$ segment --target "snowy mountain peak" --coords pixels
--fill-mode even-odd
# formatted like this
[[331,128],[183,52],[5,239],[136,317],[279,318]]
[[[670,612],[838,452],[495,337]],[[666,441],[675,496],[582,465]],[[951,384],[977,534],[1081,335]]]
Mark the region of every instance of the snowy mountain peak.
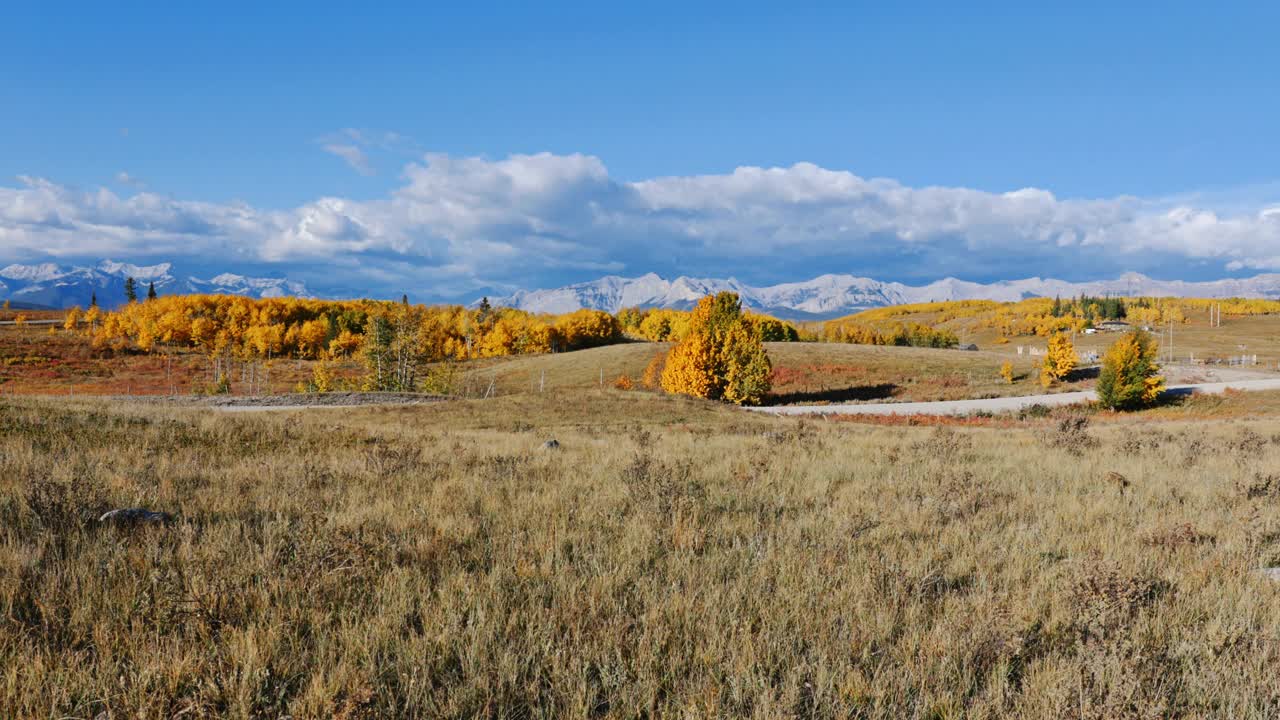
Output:
[[706,294],[727,290],[738,292],[746,307],[785,318],[814,319],[837,317],[873,307],[910,303],[975,299],[1015,301],[1032,297],[1075,296],[1079,294],[1204,297],[1248,297],[1280,299],[1280,274],[1264,274],[1252,278],[1197,282],[1156,280],[1131,271],[1113,280],[1073,282],[1035,277],[984,284],[948,277],[919,287],[844,274],[825,274],[811,280],[753,288],[734,279],[693,278],[681,276],[669,282],[652,273],[630,279],[612,276],[555,289],[517,292],[506,298],[491,298],[491,303],[541,313],[561,313],[587,308],[616,312],[625,307],[653,307],[687,309]]
[[125,263],[119,263],[106,259],[98,263],[97,269],[104,274],[123,277],[132,277],[139,281],[150,281],[168,276],[171,268],[171,263],[162,263],[151,266],[141,266]]
[[94,296],[104,307],[113,307],[125,301],[124,285],[128,276],[143,285],[154,284],[160,294],[184,294],[195,293],[238,294],[254,297],[311,296],[303,283],[281,278],[255,278],[224,272],[206,281],[192,276],[182,280],[173,275],[171,262],[144,266],[103,259],[95,265],[66,267],[51,263],[28,265],[13,264],[0,270],[0,276],[10,282],[0,284],[0,298],[36,306],[67,307],[74,305],[87,306]]
[[44,263],[37,265],[26,265],[12,264],[0,270],[0,276],[8,279],[35,282],[53,279],[61,274],[61,269],[54,263]]

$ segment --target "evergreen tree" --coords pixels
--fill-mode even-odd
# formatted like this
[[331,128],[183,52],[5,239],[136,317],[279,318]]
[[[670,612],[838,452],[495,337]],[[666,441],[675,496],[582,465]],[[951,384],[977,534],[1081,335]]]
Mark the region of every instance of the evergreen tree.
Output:
[[98,302],[96,296],[96,291],[92,291],[91,296],[90,307],[98,307]]
[[482,299],[477,309],[476,318],[478,322],[482,323],[486,321],[492,309],[489,299],[485,295]]
[[1060,296],[1055,296],[1054,302],[1051,311],[1051,315],[1054,317],[1062,317],[1062,304]]
[[147,295],[147,300],[153,300],[157,298],[157,293],[154,285],[154,281],[149,283]]
[[402,297],[401,301],[403,305],[408,306],[410,301],[408,299],[407,294],[403,294],[402,293]]
[[124,286],[124,291],[127,301],[130,303],[137,302],[136,280],[131,276],[126,279]]

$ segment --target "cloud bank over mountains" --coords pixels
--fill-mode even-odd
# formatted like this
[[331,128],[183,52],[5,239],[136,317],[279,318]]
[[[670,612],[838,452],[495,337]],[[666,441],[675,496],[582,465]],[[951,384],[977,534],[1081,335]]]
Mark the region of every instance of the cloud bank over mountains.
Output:
[[[1280,269],[1280,205],[1218,211],[1181,200],[1129,197],[1066,200],[1035,188],[996,193],[959,187],[915,187],[804,163],[774,168],[742,167],[725,174],[655,178],[631,182],[613,178],[599,157],[542,153],[495,159],[428,154],[404,167],[399,184],[384,196],[369,201],[326,196],[288,210],[174,198],[143,190],[123,195],[104,188],[74,189],[46,179],[25,176],[0,189],[0,263],[121,257],[183,261],[184,266],[275,268],[306,281],[314,290],[393,296],[405,291],[423,299],[464,298],[484,290],[509,291],[581,281],[606,273],[735,276],[762,284],[838,271],[906,280],[955,276],[984,280],[1044,275],[1082,280],[1134,270],[1187,280]],[[331,149],[359,168],[362,156]]]

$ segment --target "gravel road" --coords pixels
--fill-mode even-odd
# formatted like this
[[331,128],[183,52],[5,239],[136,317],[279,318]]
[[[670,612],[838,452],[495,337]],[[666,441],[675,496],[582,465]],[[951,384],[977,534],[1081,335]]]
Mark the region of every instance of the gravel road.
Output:
[[[1039,395],[951,401],[825,405],[801,405],[746,408],[752,411],[780,415],[847,414],[886,415],[962,415],[977,412],[1012,412],[1035,405],[1050,406],[1070,405],[1095,400],[1097,395],[1091,391]],[[1178,395],[1203,394],[1221,394],[1228,388],[1245,391],[1280,390],[1280,378],[1247,380],[1170,386],[1165,394]]]

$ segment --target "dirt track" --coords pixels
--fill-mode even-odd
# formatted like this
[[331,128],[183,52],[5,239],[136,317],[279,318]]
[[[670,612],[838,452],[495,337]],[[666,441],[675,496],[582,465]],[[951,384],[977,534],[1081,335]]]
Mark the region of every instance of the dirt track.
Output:
[[[794,406],[754,407],[747,410],[779,415],[812,415],[817,414],[864,415],[964,415],[977,412],[1012,412],[1036,405],[1059,406],[1096,401],[1096,393],[1092,391],[951,401]],[[1261,379],[1171,386],[1165,392],[1170,395],[1220,394],[1229,388],[1243,391],[1280,390],[1280,378]]]
[[443,396],[411,393],[341,392],[328,393],[290,394],[254,396],[223,395],[207,396],[148,396],[144,395],[126,396],[74,396],[79,399],[107,399],[142,404],[155,404],[179,407],[208,408],[232,412],[247,411],[285,410],[389,405],[402,406],[430,404],[450,399]]

